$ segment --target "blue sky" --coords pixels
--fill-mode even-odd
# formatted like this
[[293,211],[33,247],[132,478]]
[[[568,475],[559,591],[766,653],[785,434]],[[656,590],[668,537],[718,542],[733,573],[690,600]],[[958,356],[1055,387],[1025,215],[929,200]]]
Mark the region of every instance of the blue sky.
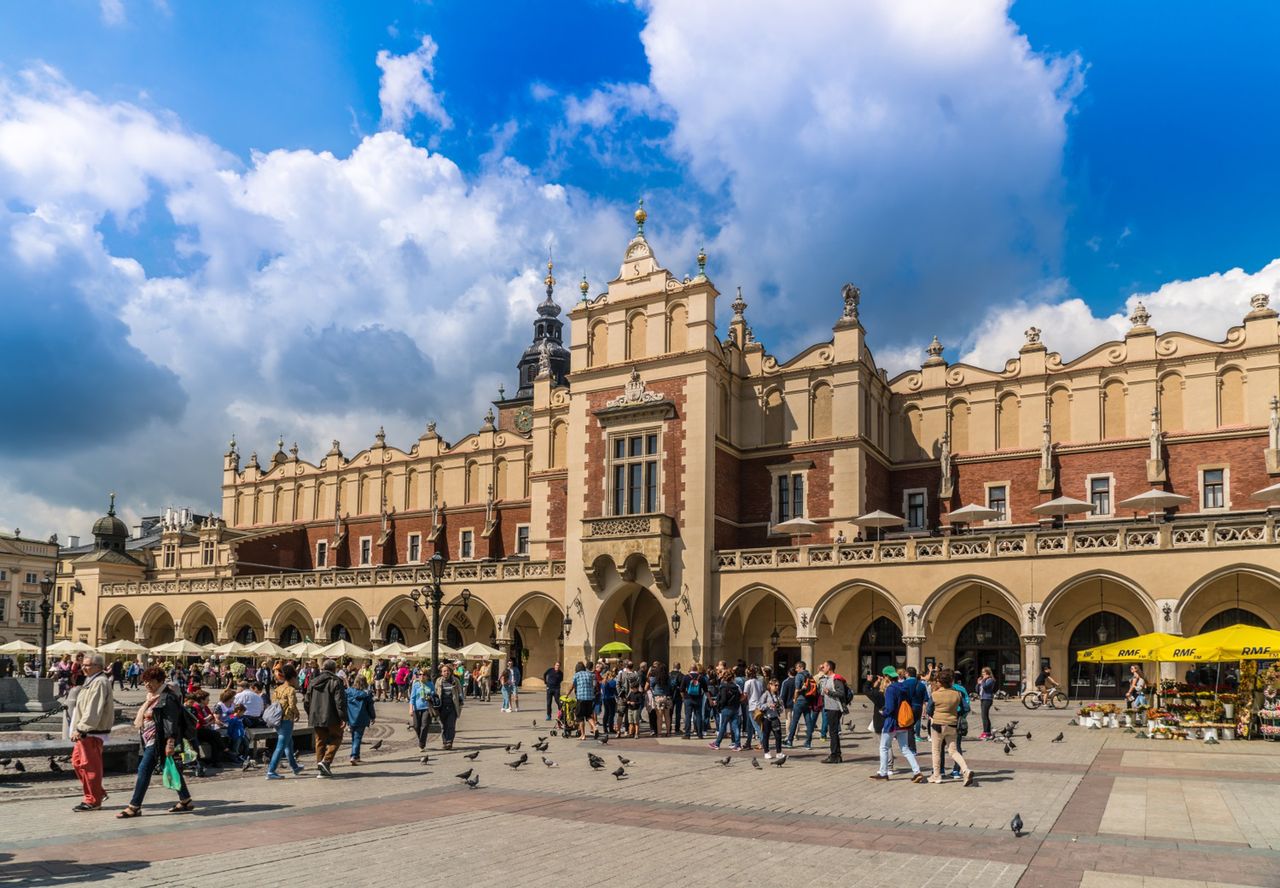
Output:
[[[229,434],[266,453],[280,434],[316,459],[336,436],[354,453],[385,423],[392,442],[408,446],[431,417],[454,439],[472,431],[527,340],[545,253],[553,249],[565,284],[585,272],[597,287],[615,273],[635,198],[645,196],[658,258],[683,274],[703,244],[722,293],[742,285],[755,331],[781,358],[829,335],[844,280],[859,283],[872,348],[892,373],[914,365],[932,334],[941,334],[951,358],[998,366],[1033,322],[1067,358],[1120,331],[1133,301],[1145,299],[1157,325],[1217,338],[1246,311],[1248,293],[1272,290],[1279,276],[1276,73],[1268,59],[1280,12],[1268,4],[967,3],[637,3],[166,3],[156,0],[16,5],[0,31],[0,296],[9,306],[0,376],[26,420],[0,431],[0,523],[41,534],[81,532],[113,488],[127,514],[216,503],[219,457]],[[48,473],[49,446],[59,448],[59,471]]]

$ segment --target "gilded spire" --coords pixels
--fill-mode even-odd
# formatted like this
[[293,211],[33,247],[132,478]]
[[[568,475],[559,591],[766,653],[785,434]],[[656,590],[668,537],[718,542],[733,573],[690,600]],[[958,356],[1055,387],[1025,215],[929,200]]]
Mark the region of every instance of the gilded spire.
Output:
[[708,258],[704,248],[700,248],[696,258],[699,271],[698,278],[702,279],[706,279],[705,270],[706,263]]
[[544,300],[538,307],[539,315],[545,317],[557,317],[562,311],[554,299],[553,294],[556,281],[553,274],[554,264],[549,252],[547,267],[547,273],[544,279],[544,283],[546,287],[546,296]]
[[579,285],[579,289],[584,300],[588,299],[588,295],[590,287],[585,271],[584,271]]
[[647,214],[644,208],[644,200],[640,198],[637,210],[634,213],[634,218],[637,224],[637,236],[643,237],[644,233],[644,226],[647,219]]

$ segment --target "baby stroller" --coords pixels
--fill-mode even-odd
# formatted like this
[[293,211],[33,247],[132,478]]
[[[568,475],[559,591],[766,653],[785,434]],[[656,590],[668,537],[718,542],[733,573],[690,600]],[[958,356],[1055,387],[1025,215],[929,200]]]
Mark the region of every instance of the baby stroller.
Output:
[[577,701],[573,695],[559,696],[559,708],[557,713],[556,724],[562,735],[566,736],[577,733],[578,729],[576,717]]

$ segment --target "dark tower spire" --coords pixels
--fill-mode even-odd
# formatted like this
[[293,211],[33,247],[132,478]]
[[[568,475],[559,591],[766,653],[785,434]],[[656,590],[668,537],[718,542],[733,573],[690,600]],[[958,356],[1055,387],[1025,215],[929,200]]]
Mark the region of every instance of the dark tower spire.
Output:
[[562,335],[563,323],[560,319],[561,308],[554,299],[555,279],[553,275],[554,263],[550,258],[547,264],[547,274],[544,280],[546,288],[546,297],[537,307],[537,317],[534,322],[534,335],[532,343],[524,352],[518,364],[519,388],[512,400],[531,399],[533,395],[533,383],[538,374],[540,353],[544,348],[548,351],[551,370],[554,385],[566,385],[566,377],[569,371],[569,351],[563,346]]

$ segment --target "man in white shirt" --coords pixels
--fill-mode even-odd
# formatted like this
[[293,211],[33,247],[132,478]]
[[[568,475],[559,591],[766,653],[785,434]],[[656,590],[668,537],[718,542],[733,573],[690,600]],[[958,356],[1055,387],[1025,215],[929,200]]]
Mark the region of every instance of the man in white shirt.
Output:
[[114,705],[111,681],[104,671],[104,656],[93,652],[84,662],[84,672],[87,677],[85,684],[79,688],[70,716],[70,738],[75,744],[72,757],[72,765],[81,782],[83,790],[83,801],[72,809],[76,812],[98,811],[105,796],[102,781],[103,770],[102,759],[103,740],[109,737],[114,720]]
[[233,701],[233,706],[242,704],[245,708],[244,724],[248,727],[265,727],[262,717],[265,707],[265,702],[261,692],[261,687],[252,687],[246,682],[241,682],[241,689],[236,695]]

